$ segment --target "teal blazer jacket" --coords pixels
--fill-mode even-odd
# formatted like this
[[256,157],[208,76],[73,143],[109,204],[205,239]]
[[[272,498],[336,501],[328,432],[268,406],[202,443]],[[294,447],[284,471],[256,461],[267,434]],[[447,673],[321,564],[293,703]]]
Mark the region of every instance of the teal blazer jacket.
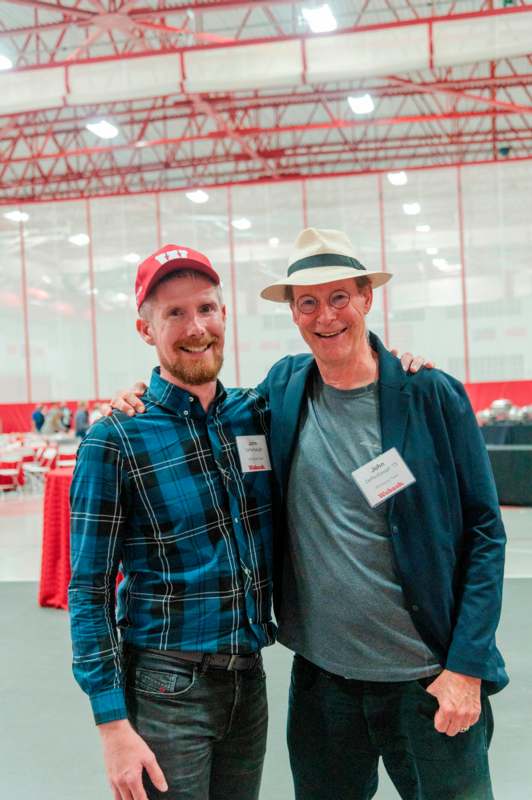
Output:
[[[387,501],[389,528],[399,577],[411,616],[420,634],[449,670],[482,678],[491,693],[502,689],[508,682],[503,660],[494,642],[501,609],[505,543],[506,539],[488,455],[464,387],[459,381],[439,370],[422,370],[416,374],[404,373],[399,360],[389,353],[375,334],[370,334],[370,344],[379,356],[380,416],[383,452],[395,446],[416,478],[416,482]],[[258,390],[269,397],[271,412],[271,455],[274,474],[275,554],[275,608],[278,619],[282,618],[281,576],[287,532],[284,510],[292,455],[297,445],[298,423],[305,403],[307,382],[316,366],[311,354],[288,356],[275,364]],[[329,501],[334,510],[334,495]]]

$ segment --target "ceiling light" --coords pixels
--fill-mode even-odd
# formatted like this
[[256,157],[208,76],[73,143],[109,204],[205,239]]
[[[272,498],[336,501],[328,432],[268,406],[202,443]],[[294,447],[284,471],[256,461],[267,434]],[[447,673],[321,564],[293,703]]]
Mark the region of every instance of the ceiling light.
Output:
[[13,210],[4,214],[4,218],[14,222],[25,222],[29,220],[29,213],[23,212],[17,210]]
[[446,259],[444,258],[434,258],[432,261],[433,265],[439,269],[444,269],[447,267],[448,263]]
[[69,242],[80,247],[87,245],[90,241],[89,236],[83,233],[70,236],[68,240]]
[[248,219],[243,217],[233,220],[232,219],[232,224],[235,229],[242,231],[250,229],[252,225],[251,221]]
[[405,203],[402,205],[403,211],[406,215],[415,215],[419,214],[421,210],[421,206],[417,201],[412,203]]
[[417,225],[416,227],[416,231],[420,233],[426,233],[430,232],[431,228],[430,225],[426,224],[421,224],[423,225]]
[[303,8],[302,13],[305,20],[313,33],[321,33],[333,31],[337,28],[337,22],[328,4],[325,4],[320,6],[312,8]]
[[278,237],[271,237],[269,240],[269,245],[274,248],[278,247],[280,240]]
[[357,96],[348,96],[348,103],[354,114],[363,115],[371,113],[375,107],[372,97],[368,94]]
[[428,247],[426,250],[427,255],[429,255],[433,256],[438,254],[438,248],[434,247]]
[[408,180],[406,173],[403,170],[398,172],[391,172],[387,173],[388,180],[392,185],[397,186],[401,186],[407,184]]
[[13,62],[7,56],[3,55],[0,54],[0,71],[7,70],[11,69],[13,66]]
[[209,199],[209,194],[202,190],[197,190],[195,191],[187,192],[186,196],[190,201],[195,203],[200,204],[206,203]]
[[50,285],[52,284],[52,280],[48,275],[44,274],[41,277],[41,281],[48,285]]
[[126,263],[136,264],[140,261],[140,257],[137,253],[131,252],[123,256],[124,261],[128,262]]
[[109,139],[114,138],[119,135],[119,130],[113,125],[105,120],[101,120],[94,123],[88,123],[86,126],[87,130],[93,133],[97,136],[103,139]]

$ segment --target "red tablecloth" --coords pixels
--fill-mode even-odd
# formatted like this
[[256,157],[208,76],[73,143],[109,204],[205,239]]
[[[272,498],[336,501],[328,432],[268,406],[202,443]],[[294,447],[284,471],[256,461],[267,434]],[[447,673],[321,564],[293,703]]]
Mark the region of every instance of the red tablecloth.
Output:
[[73,468],[61,468],[52,470],[46,475],[45,485],[41,573],[39,595],[39,605],[67,609],[67,591],[70,578],[70,519],[69,492],[73,474]]

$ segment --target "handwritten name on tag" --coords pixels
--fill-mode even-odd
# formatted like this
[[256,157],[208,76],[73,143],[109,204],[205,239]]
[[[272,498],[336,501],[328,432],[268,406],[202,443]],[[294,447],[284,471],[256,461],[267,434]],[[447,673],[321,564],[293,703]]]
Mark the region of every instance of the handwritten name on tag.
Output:
[[253,436],[235,436],[242,472],[244,473],[263,471],[271,471],[271,465],[265,435],[257,435]]
[[353,478],[365,497],[369,505],[374,508],[415,482],[416,479],[398,452],[396,448],[392,448],[377,457],[351,473]]

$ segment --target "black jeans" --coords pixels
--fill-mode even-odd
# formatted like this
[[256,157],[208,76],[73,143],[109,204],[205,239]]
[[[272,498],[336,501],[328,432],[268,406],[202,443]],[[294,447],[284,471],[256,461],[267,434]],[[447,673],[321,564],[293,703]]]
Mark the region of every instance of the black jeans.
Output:
[[378,778],[377,768],[380,756],[401,798],[405,800],[493,800],[487,754],[493,730],[493,719],[487,695],[482,697],[482,713],[479,721],[466,732],[453,737],[438,733],[434,727],[434,716],[438,707],[437,699],[424,690],[423,682],[383,683],[349,680],[321,670],[300,656],[294,658],[290,695],[288,730],[288,744],[297,800],[370,800],[377,792]]
[[204,674],[197,665],[147,652],[130,652],[125,657],[127,715],[134,728],[154,752],[169,786],[168,792],[158,792],[144,772],[144,783],[149,800],[258,800],[265,751],[268,714],[264,673],[261,660],[250,671],[228,671],[210,668]]

